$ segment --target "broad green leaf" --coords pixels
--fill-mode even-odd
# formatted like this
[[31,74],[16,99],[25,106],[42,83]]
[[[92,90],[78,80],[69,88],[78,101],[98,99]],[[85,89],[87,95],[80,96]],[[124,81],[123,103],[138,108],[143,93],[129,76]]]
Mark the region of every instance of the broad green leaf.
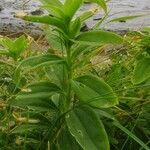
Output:
[[49,16],[17,16],[20,18],[24,20],[33,22],[46,24],[54,26],[62,30],[64,30],[65,26],[62,20],[59,19],[55,17]]
[[135,68],[134,67],[133,82],[135,84],[139,84],[145,81],[149,78],[150,78],[150,59],[148,56],[147,58],[145,57],[139,60],[137,60]]
[[17,95],[16,99],[40,99],[48,98],[54,94],[52,93],[56,93],[60,92],[59,86],[58,88],[55,84],[51,83],[50,84],[47,80],[47,84],[46,82],[40,82],[36,84],[29,86],[27,88],[22,90],[22,92],[21,92]]
[[17,94],[15,99],[10,101],[10,104],[14,106],[23,106],[21,107],[29,106],[27,107],[32,106],[31,109],[33,106],[35,110],[37,106],[39,110],[43,108],[44,110],[48,109],[55,108],[55,106],[51,100],[50,97],[55,93],[60,93],[60,90],[58,86],[54,84],[47,81],[48,82],[44,81],[46,82],[40,82],[29,85],[26,89],[22,89],[22,91],[21,92]]
[[82,33],[74,40],[77,41],[81,43],[90,44],[97,44],[104,43],[108,44],[106,43],[117,44],[121,44],[123,42],[123,38],[120,36],[114,33],[106,31],[102,31],[103,30],[99,31],[90,31]]
[[111,107],[117,104],[118,104],[118,100],[116,95],[113,91],[112,88],[101,79],[100,79],[97,77],[90,75],[86,75],[81,77],[80,77],[73,81],[72,82],[72,87],[75,93],[79,99],[80,100],[86,104],[87,104],[100,108],[106,108]]
[[65,14],[69,19],[70,21],[71,19],[74,15],[78,9],[79,9],[83,2],[83,0],[65,0],[64,7],[63,9]]
[[37,91],[37,93],[42,91],[47,92],[53,92],[51,91],[56,92],[60,91],[60,88],[55,84],[48,81],[41,81],[36,83],[35,83],[28,86],[27,89],[28,90],[32,92],[32,93],[36,93]]
[[70,33],[70,37],[73,38],[80,32],[81,23],[80,18],[76,18],[74,21],[70,22],[69,31]]
[[67,125],[69,130],[72,135],[84,150],[109,150],[109,143],[108,139],[107,134],[101,121],[95,113],[90,107],[84,106],[85,107],[76,108],[73,110],[67,115],[66,114],[66,119]]
[[49,95],[43,96],[43,98],[39,97],[38,93],[37,96],[37,97],[32,98],[32,97],[30,98],[31,93],[28,97],[29,98],[25,97],[24,99],[23,94],[20,98],[19,96],[15,99],[10,102],[10,106],[24,108],[29,108],[30,110],[34,110],[36,112],[47,112],[52,110],[56,110],[56,107],[52,101],[48,98],[45,97],[47,96],[51,96]]
[[59,144],[58,145],[58,149],[61,150],[82,150],[82,149],[79,144],[78,144],[74,138],[69,132],[67,129],[64,129],[59,136],[58,142]]
[[97,3],[105,12],[106,14],[107,12],[107,6],[105,0],[85,0],[86,2],[90,2]]
[[22,67],[34,67],[34,68],[47,65],[48,64],[55,64],[63,62],[63,59],[59,57],[56,55],[48,54],[44,54],[46,55],[33,56],[26,59],[25,59],[20,63],[19,68]]
[[125,21],[137,18],[144,16],[145,15],[135,15],[133,16],[127,16],[116,18],[113,19],[108,22],[114,22]]

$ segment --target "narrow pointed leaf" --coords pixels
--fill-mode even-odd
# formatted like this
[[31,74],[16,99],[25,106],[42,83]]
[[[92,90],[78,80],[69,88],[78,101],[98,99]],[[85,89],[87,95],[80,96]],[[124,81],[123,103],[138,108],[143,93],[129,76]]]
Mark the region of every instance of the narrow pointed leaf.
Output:
[[77,108],[72,111],[66,116],[66,120],[67,124],[69,130],[72,135],[84,150],[109,150],[109,143],[107,135],[103,125],[101,121],[95,113],[90,107],[84,106],[85,107]]
[[64,29],[64,25],[62,21],[55,17],[49,16],[23,16],[21,17],[17,16],[20,18],[24,20],[33,22],[46,24],[54,26],[59,28],[63,30]]
[[113,124],[117,127],[124,132],[130,137],[134,140],[140,145],[143,147],[141,148],[144,148],[146,150],[150,150],[150,147],[149,147],[142,141],[131,132],[126,128],[119,123],[120,122],[114,121]]
[[113,19],[108,22],[114,22],[125,21],[135,19],[143,16],[145,15],[135,15],[133,16],[127,16],[116,18]]
[[71,19],[74,15],[76,12],[80,7],[83,2],[83,0],[66,0],[64,4],[64,11],[65,15]]

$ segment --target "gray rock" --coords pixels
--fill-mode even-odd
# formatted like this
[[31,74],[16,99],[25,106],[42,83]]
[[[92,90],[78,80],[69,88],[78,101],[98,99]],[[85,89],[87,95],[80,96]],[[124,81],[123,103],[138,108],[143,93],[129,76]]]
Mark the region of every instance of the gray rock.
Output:
[[[129,30],[132,30],[141,29],[146,26],[150,26],[150,4],[149,0],[119,0],[111,0],[108,4],[109,9],[110,11],[108,19],[105,21],[103,23],[100,27],[101,28],[112,31],[116,31],[120,33],[123,33]],[[0,34],[8,35],[9,34],[20,34],[25,32],[26,33],[30,35],[37,36],[41,36],[39,35],[43,34],[42,28],[40,24],[35,24],[23,21],[23,20],[16,18],[14,18],[15,13],[22,11],[26,12],[33,15],[41,15],[46,12],[40,9],[40,2],[37,0],[0,0]],[[149,14],[149,15],[132,20],[127,21],[125,22],[123,21],[119,22],[107,23],[108,20],[118,17],[130,15],[137,15],[140,14]],[[90,28],[98,21],[102,18],[104,14],[102,10],[99,13],[92,18],[86,22],[86,24],[85,28],[82,29],[84,30],[88,30],[86,29]],[[94,6],[89,3],[87,3],[80,9],[79,14],[88,9],[92,9],[90,8]]]

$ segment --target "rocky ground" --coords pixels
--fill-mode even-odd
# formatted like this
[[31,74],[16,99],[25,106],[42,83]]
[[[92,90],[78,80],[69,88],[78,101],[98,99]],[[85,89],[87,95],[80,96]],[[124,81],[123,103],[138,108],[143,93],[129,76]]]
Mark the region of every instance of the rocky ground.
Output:
[[[0,0],[0,34],[5,35],[15,34],[14,35],[24,32],[32,35],[33,36],[38,36],[42,34],[43,34],[41,25],[25,22],[19,19],[14,17],[15,13],[22,11],[27,12],[33,15],[41,15],[45,12],[39,8],[40,4],[38,0]],[[108,4],[109,9],[110,11],[108,20],[117,17],[125,16],[129,15],[148,14],[149,14],[149,15],[125,22],[121,22],[107,23],[109,24],[103,23],[101,27],[106,29],[109,30],[115,31],[122,32],[133,29],[136,30],[136,29],[140,29],[146,26],[150,26],[150,4],[150,0],[111,0]],[[93,26],[97,20],[101,19],[102,16],[102,12],[100,12],[90,20],[86,23],[89,28]],[[80,11],[84,11],[86,9],[90,9],[91,5],[86,3]]]

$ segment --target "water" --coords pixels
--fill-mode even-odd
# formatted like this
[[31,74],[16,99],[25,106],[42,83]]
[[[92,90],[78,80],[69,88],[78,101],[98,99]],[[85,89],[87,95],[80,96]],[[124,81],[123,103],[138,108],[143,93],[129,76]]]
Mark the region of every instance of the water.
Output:
[[[108,23],[110,24],[103,23],[101,27],[107,29],[107,30],[118,31],[123,32],[123,31],[140,29],[146,26],[150,26],[150,5],[150,0],[112,0],[108,3],[109,11],[110,9],[109,17],[108,21],[113,18],[118,17],[130,15],[147,14],[149,14],[148,16],[143,17],[132,20],[130,20],[126,22],[120,22]],[[15,13],[20,11],[21,10],[30,13],[34,11],[39,9],[40,5],[39,1],[35,0],[0,0],[0,34],[9,34],[14,33],[25,32],[35,34],[42,34],[41,26],[37,25],[38,24],[28,23],[23,21],[17,18],[13,18]],[[103,13],[102,11],[95,16],[86,23],[89,28],[93,26],[95,24],[96,20],[102,17]],[[88,4],[85,4],[80,11],[80,13],[85,10],[91,8],[92,6]]]

